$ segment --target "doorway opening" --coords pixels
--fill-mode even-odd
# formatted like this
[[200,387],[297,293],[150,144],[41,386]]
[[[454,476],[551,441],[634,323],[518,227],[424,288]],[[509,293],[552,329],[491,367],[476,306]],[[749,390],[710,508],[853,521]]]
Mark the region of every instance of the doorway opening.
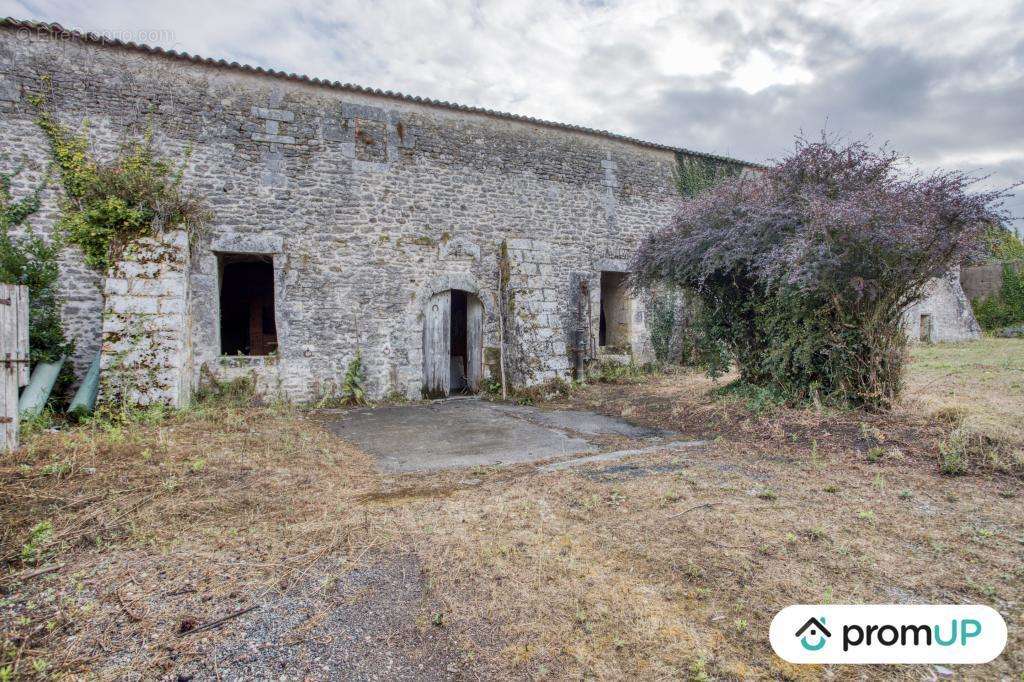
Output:
[[919,333],[919,340],[923,342],[930,342],[932,337],[932,322],[930,314],[920,314]]
[[627,282],[628,273],[602,271],[600,279],[600,301],[599,346],[605,351],[615,353],[628,353],[630,345],[630,301]]
[[228,355],[261,356],[270,354],[277,350],[277,340],[274,304],[274,271],[271,256],[230,254],[218,256],[220,271],[220,322],[221,354]]
[[427,304],[424,325],[423,345],[424,353],[424,396],[429,397],[445,397],[453,394],[477,392],[482,378],[483,337],[482,330],[483,307],[479,298],[473,294],[459,289],[450,289],[433,295]]
[[468,331],[467,326],[467,293],[460,290],[451,290],[450,358],[450,393],[468,393],[467,338]]

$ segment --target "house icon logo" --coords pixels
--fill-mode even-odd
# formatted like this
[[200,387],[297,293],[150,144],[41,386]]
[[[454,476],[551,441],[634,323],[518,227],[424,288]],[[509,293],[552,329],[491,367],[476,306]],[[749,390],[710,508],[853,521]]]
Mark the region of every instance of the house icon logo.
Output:
[[822,615],[821,619],[812,617],[803,624],[795,634],[796,637],[800,638],[800,642],[804,649],[811,651],[817,651],[823,648],[831,634],[824,624],[826,619]]

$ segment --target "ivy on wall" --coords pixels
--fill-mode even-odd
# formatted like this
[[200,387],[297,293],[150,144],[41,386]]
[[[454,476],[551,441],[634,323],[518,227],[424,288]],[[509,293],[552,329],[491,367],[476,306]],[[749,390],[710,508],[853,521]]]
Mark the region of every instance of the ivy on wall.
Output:
[[[655,354],[658,361],[680,364],[692,364],[697,359],[697,347],[702,343],[700,334],[694,324],[700,303],[699,298],[669,284],[651,288],[647,305],[648,325]],[[709,189],[722,180],[740,173],[743,168],[737,164],[677,152],[673,177],[677,191],[688,200]],[[686,307],[678,306],[679,298],[686,298]]]
[[993,295],[978,299],[972,300],[973,311],[978,322],[985,331],[993,331],[1020,324],[1024,324],[1024,268],[1018,270],[1008,262],[1003,264],[1002,285],[1000,291]]
[[742,170],[738,164],[717,161],[709,158],[689,155],[681,152],[676,152],[676,166],[674,170],[674,178],[677,190],[684,198],[691,198],[711,187],[723,179],[736,175]]
[[1003,225],[992,225],[983,233],[981,261],[1003,263],[1002,285],[999,291],[992,295],[972,300],[972,306],[976,319],[985,331],[997,331],[1003,328],[1024,324],[1024,242],[1013,232]]
[[207,217],[199,198],[181,189],[184,165],[177,169],[156,154],[150,131],[142,139],[124,143],[112,161],[99,161],[90,153],[87,132],[75,132],[62,125],[48,111],[40,111],[37,122],[50,141],[53,156],[66,195],[61,204],[62,213],[58,226],[69,242],[80,246],[88,266],[104,272],[115,261],[128,243],[164,229],[186,229],[192,236]]

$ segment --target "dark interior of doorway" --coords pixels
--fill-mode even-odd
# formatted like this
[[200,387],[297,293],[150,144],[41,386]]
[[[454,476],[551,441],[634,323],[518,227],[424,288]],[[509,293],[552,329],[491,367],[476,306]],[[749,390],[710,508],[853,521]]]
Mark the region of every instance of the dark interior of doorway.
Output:
[[469,393],[469,386],[467,377],[468,369],[468,346],[467,342],[468,330],[467,295],[465,291],[457,290],[451,290],[451,305],[450,328],[451,378],[450,389],[452,393]]

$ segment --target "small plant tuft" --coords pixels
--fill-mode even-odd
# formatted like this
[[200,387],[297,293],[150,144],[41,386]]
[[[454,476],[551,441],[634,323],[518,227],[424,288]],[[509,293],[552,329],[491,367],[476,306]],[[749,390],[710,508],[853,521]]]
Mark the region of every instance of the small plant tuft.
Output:
[[361,351],[357,350],[355,356],[348,364],[344,378],[341,393],[341,400],[343,405],[363,405],[367,404],[364,385],[365,381],[365,371],[362,364]]
[[29,538],[21,548],[21,560],[27,564],[38,564],[49,558],[51,552],[47,549],[53,535],[53,524],[48,520],[37,523],[30,531]]

